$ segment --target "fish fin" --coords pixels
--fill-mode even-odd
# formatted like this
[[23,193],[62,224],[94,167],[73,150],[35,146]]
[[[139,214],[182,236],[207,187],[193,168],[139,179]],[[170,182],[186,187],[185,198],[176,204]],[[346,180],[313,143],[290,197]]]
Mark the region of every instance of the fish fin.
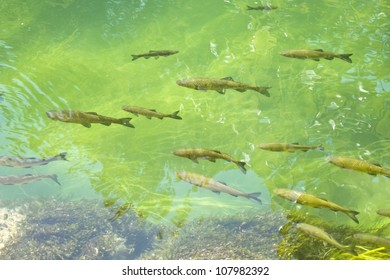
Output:
[[149,109],[150,111],[157,112],[156,109]]
[[255,8],[247,5],[247,10],[257,10]]
[[335,58],[333,57],[323,57],[328,60],[333,60]]
[[220,191],[212,190],[212,192],[219,194],[220,194]]
[[132,114],[138,117],[140,115],[138,113],[132,112]]
[[323,49],[314,49],[314,51],[323,52]]
[[55,158],[57,158],[63,160],[68,160],[65,158],[67,154],[67,152],[61,152],[61,153],[55,156]]
[[272,88],[270,87],[257,87],[255,90],[263,95],[268,96],[266,97],[270,97],[270,93],[269,95],[268,89]]
[[230,76],[222,78],[222,80],[233,81],[235,80],[231,77]]
[[137,59],[141,57],[137,55],[131,55],[132,57],[132,61],[136,60]]
[[50,178],[54,181],[59,185],[61,186],[61,184],[58,180],[58,176],[55,174],[51,174],[53,175],[49,175],[49,179]]
[[80,123],[85,127],[90,128],[91,126],[91,124],[89,123]]
[[118,120],[122,123],[119,124],[121,124],[128,127],[135,128],[134,125],[131,124],[130,121],[132,118],[121,118]]
[[212,158],[207,159],[211,162],[215,163],[216,161],[216,159]]
[[238,195],[232,194],[230,194],[231,196],[238,197]]
[[111,124],[111,122],[101,122],[99,123],[106,126],[110,126]]
[[176,111],[168,116],[171,118],[181,120],[182,119],[179,115],[178,117],[178,113],[181,111]]
[[223,90],[216,90],[217,92],[221,94],[225,94],[225,89],[221,89]]
[[299,145],[299,142],[294,142],[291,144],[295,145]]
[[236,163],[237,165],[244,174],[246,174],[247,170],[245,168],[246,162],[242,161],[237,161]]
[[247,90],[243,89],[235,89],[236,91],[241,92],[245,92]]
[[350,56],[353,54],[339,54],[337,57],[347,62],[352,63],[352,59],[351,61]]
[[216,153],[222,154],[222,152],[218,150],[211,150]]
[[261,192],[254,192],[252,193],[248,193],[247,196],[248,194],[248,199],[256,203],[261,204],[262,204],[262,201],[257,197],[261,195]]
[[356,216],[356,215],[360,214],[358,213],[360,212],[351,210],[347,212],[344,213],[349,217],[355,222],[359,224],[359,222]]
[[200,162],[195,158],[190,158],[193,162],[198,163]]
[[371,163],[374,165],[380,167],[382,167],[382,165],[378,163]]
[[95,112],[85,112],[86,114],[97,115],[99,115]]
[[320,61],[320,59],[316,58],[311,59],[315,61]]
[[316,149],[323,151],[324,149],[323,145],[321,143]]
[[149,119],[149,120],[153,118],[150,116],[144,116]]

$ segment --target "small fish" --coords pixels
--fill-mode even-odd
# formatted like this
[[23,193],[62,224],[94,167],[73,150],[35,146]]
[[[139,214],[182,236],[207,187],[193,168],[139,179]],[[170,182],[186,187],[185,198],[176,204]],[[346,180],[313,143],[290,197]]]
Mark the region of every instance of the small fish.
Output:
[[216,78],[185,78],[175,81],[180,86],[191,88],[197,90],[214,90],[221,94],[224,94],[226,89],[233,89],[240,92],[243,92],[247,90],[253,90],[258,92],[270,98],[270,95],[268,91],[266,91],[272,87],[254,86],[246,85],[235,81],[230,77],[220,79]]
[[323,49],[309,50],[302,49],[298,49],[296,50],[290,50],[279,53],[283,56],[300,59],[311,59],[319,62],[320,58],[323,58],[328,60],[332,60],[336,57],[350,63],[352,63],[352,61],[349,57],[353,54],[339,54],[321,50]]
[[166,50],[151,50],[147,53],[145,53],[136,55],[132,55],[133,58],[132,59],[133,61],[139,58],[143,57],[146,59],[148,59],[152,57],[156,57],[154,58],[157,59],[161,56],[169,56],[175,54],[176,54],[180,51]]
[[279,7],[272,5],[263,5],[254,7],[247,5],[247,10],[271,10],[276,9]]
[[390,217],[390,209],[380,209],[376,211],[377,214],[383,216]]
[[322,229],[319,228],[315,226],[304,223],[298,223],[297,225],[297,229],[309,235],[325,242],[339,249],[347,252],[351,254],[356,256],[357,254],[350,246],[346,246],[341,244],[335,240],[335,239]]
[[380,174],[390,178],[390,169],[385,168],[378,164],[371,163],[367,161],[358,159],[341,156],[329,156],[325,159],[329,162],[339,167],[343,168],[350,169],[362,172],[367,173],[371,175],[375,175]]
[[2,165],[12,167],[16,167],[29,168],[34,166],[45,165],[53,161],[60,160],[66,160],[66,152],[64,152],[52,157],[46,159],[32,158],[24,158],[13,156],[0,156],[0,165]]
[[171,114],[165,114],[158,112],[154,109],[148,109],[136,106],[132,106],[128,105],[126,106],[122,106],[122,109],[133,114],[137,116],[140,115],[142,115],[150,119],[153,117],[160,118],[158,119],[169,118],[181,120],[182,118],[179,116],[178,115],[179,111],[176,111]]
[[99,115],[95,112],[83,112],[75,110],[53,110],[46,112],[48,117],[54,120],[58,120],[64,122],[78,123],[90,129],[92,123],[99,123],[106,126],[110,126],[113,123],[120,124],[128,127],[135,128],[130,122],[131,118],[122,118],[118,119],[110,117]]
[[194,185],[208,189],[216,193],[221,193],[221,192],[229,194],[236,197],[239,196],[246,198],[256,203],[261,204],[261,200],[257,197],[262,193],[258,192],[250,193],[245,193],[231,187],[223,183],[202,175],[194,173],[182,171],[183,172],[176,172],[177,177],[184,181]]
[[361,233],[357,233],[352,235],[353,238],[358,241],[363,242],[374,244],[374,245],[382,247],[390,248],[390,239],[385,238],[371,234]]
[[47,178],[51,179],[57,183],[57,184],[61,185],[57,178],[57,174],[45,175],[41,175],[26,174],[22,175],[10,175],[0,176],[0,185],[18,185],[27,184],[33,182],[38,181],[42,179]]
[[311,146],[299,145],[299,143],[266,143],[262,144],[256,145],[256,149],[257,148],[265,150],[281,152],[286,152],[303,151],[305,152],[312,149],[324,150],[323,149],[322,145]]
[[202,148],[186,148],[184,149],[177,149],[173,151],[174,155],[187,158],[195,162],[196,163],[198,163],[198,159],[205,159],[214,162],[218,159],[222,159],[236,164],[245,175],[246,173],[245,164],[247,164],[243,161],[239,161],[234,159],[230,156],[217,150],[213,150]]
[[342,212],[352,219],[354,222],[359,223],[359,222],[356,216],[359,212],[352,210],[347,209],[337,204],[319,197],[309,194],[288,189],[279,188],[274,190],[275,194],[281,197],[291,201],[303,205],[307,205],[316,208],[326,208],[336,212],[338,211]]

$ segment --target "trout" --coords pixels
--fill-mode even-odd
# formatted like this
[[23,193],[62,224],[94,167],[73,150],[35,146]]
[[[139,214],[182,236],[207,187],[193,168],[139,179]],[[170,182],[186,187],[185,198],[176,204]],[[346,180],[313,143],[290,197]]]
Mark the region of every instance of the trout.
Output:
[[118,119],[110,117],[99,115],[95,112],[83,112],[75,110],[53,110],[46,112],[48,117],[54,120],[58,120],[64,122],[78,123],[90,129],[92,123],[99,123],[106,126],[110,126],[113,122],[114,123],[122,125],[133,128],[135,127],[129,122],[132,118],[122,118]]
[[42,179],[47,178],[51,179],[57,183],[57,184],[61,185],[57,178],[57,174],[45,175],[41,175],[26,174],[22,175],[12,175],[0,176],[0,185],[18,185],[27,184],[33,182],[38,181]]
[[140,54],[134,55],[131,56],[133,57],[132,59],[133,61],[139,58],[143,57],[146,59],[153,57],[156,59],[157,59],[161,56],[165,56],[164,57],[176,54],[180,51],[168,50],[151,50],[147,53]]
[[390,248],[390,239],[385,238],[371,234],[361,233],[357,233],[352,236],[355,240],[362,242],[374,244],[374,245],[382,247]]
[[258,86],[252,86],[243,84],[235,81],[230,77],[220,79],[216,78],[185,78],[175,81],[180,86],[191,88],[197,90],[214,90],[221,94],[224,94],[226,89],[233,89],[240,92],[244,92],[247,90],[253,90],[258,92],[268,97],[270,97],[269,91],[266,91],[272,87]]
[[301,151],[305,152],[309,150],[314,149],[323,150],[323,149],[322,145],[311,146],[299,145],[299,143],[266,143],[262,144],[256,145],[256,149],[257,148],[265,150],[281,152],[290,152]]
[[350,246],[346,246],[341,244],[335,240],[335,239],[322,229],[319,228],[315,226],[303,223],[298,223],[297,225],[297,229],[309,235],[325,242],[339,249],[347,252],[351,254],[356,256],[357,254]]
[[347,209],[337,204],[319,197],[309,194],[288,189],[279,188],[274,190],[275,194],[281,197],[291,201],[303,205],[307,205],[316,208],[326,208],[336,212],[340,211],[350,217],[354,222],[359,223],[359,222],[356,216],[359,212],[353,210]]
[[183,172],[176,172],[177,177],[184,181],[199,187],[205,188],[212,191],[216,193],[221,193],[221,192],[229,194],[236,197],[239,196],[243,197],[256,203],[261,204],[261,200],[257,197],[262,193],[258,192],[250,193],[246,193],[242,192],[223,183],[202,175],[194,173],[182,171]]
[[378,164],[371,163],[367,161],[358,159],[341,156],[329,156],[325,159],[329,162],[339,167],[343,168],[350,169],[362,172],[367,173],[371,175],[379,175],[377,174],[383,175],[389,178],[390,178],[390,169],[385,168]]
[[29,168],[35,166],[45,165],[53,161],[62,160],[66,160],[65,155],[66,157],[67,152],[63,152],[55,156],[44,159],[36,158],[30,157],[32,158],[25,158],[13,156],[0,156],[0,165],[2,165],[12,167],[16,167]]
[[165,114],[158,112],[154,109],[147,109],[142,107],[126,105],[127,106],[122,106],[122,109],[135,115],[135,116],[142,115],[149,119],[151,119],[153,117],[161,119],[165,118],[169,118],[181,120],[182,118],[179,116],[178,115],[179,111],[176,111],[171,114]]
[[322,58],[329,60],[333,60],[335,57],[343,60],[347,62],[352,63],[352,61],[349,57],[353,54],[339,54],[327,51],[320,49],[312,50],[299,49],[295,50],[290,50],[279,53],[283,56],[292,58],[303,59],[311,59],[317,61],[318,61]]
[[212,162],[216,162],[216,159],[221,159],[225,160],[229,162],[232,162],[237,165],[244,174],[246,174],[246,171],[245,166],[246,162],[242,161],[236,160],[229,155],[221,152],[217,150],[213,150],[202,148],[186,148],[184,149],[177,149],[173,151],[174,155],[187,158],[195,162],[196,163],[198,163],[198,159],[203,159],[208,160]]
[[254,7],[247,5],[247,10],[271,10],[276,9],[279,7],[272,5],[262,5]]

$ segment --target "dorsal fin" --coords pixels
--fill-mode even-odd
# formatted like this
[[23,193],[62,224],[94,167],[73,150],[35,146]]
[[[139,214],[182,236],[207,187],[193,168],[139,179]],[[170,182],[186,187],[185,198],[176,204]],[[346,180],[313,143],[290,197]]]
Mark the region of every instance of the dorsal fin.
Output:
[[99,115],[95,112],[86,112],[86,114],[97,115]]
[[324,52],[323,49],[315,49],[314,51]]
[[156,109],[149,109],[150,111],[157,112]]
[[212,151],[217,153],[221,154],[223,153],[218,150],[212,150]]
[[234,81],[232,77],[228,76],[230,77],[225,77],[221,79],[223,80]]

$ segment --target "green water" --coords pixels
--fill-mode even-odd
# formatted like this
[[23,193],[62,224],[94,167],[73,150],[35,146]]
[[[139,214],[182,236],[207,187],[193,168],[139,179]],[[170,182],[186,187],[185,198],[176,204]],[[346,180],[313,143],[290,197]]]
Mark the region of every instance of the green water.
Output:
[[[0,101],[0,155],[15,155],[25,157],[46,157],[67,151],[68,162],[57,162],[27,170],[0,166],[0,175],[32,173],[37,174],[57,174],[62,187],[47,179],[21,187],[1,186],[0,199],[5,200],[54,196],[65,200],[95,198],[112,208],[113,214],[124,205],[130,205],[141,217],[154,222],[182,226],[196,217],[231,215],[244,211],[277,211],[292,209],[338,226],[347,225],[365,231],[388,223],[374,211],[390,206],[390,180],[383,176],[373,176],[339,168],[324,161],[327,155],[343,155],[368,160],[390,168],[390,150],[389,71],[390,5],[389,1],[271,1],[280,8],[270,11],[247,11],[246,5],[260,5],[250,1],[219,0],[185,1],[137,1],[7,0],[0,3],[0,90],[3,94]],[[290,188],[316,194],[359,212],[360,225],[356,225],[344,214],[298,206],[272,196],[275,187]],[[239,92],[229,89],[224,95],[211,91],[199,91],[177,86],[176,80],[186,77],[207,77],[220,78],[229,76],[245,84],[271,86],[269,99],[254,91]],[[174,172],[183,170],[199,173],[222,181],[245,192],[261,192],[262,205],[258,206],[245,199],[199,189],[177,179]],[[135,129],[114,124],[108,127],[94,123],[90,129],[77,124],[53,121],[46,116],[45,111],[70,109],[97,113],[118,118],[131,117]],[[234,164],[222,161],[193,163],[189,160],[172,155],[172,149],[202,147],[220,150],[248,163],[248,172],[245,176]],[[278,55],[282,50],[301,49],[322,49],[339,53],[352,53],[352,64],[339,59],[315,61],[289,58]],[[310,145],[324,144],[324,151],[276,153],[255,149],[254,145],[267,142],[297,142]],[[136,105],[167,113],[179,110],[183,120],[138,118],[120,109],[124,105]],[[131,55],[160,49],[179,50],[178,54],[167,57],[131,60]]]

